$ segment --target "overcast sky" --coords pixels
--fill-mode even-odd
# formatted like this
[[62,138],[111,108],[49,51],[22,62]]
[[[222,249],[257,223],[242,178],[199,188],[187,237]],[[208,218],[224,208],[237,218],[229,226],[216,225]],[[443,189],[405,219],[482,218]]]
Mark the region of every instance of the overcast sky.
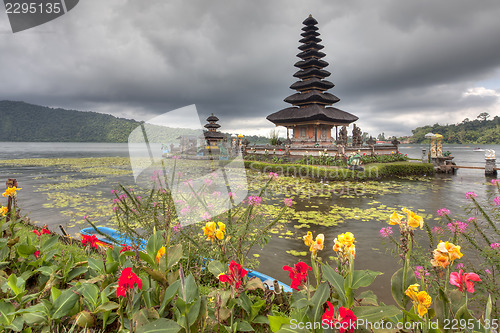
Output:
[[145,120],[180,107],[195,104],[201,117],[205,118],[212,112],[220,118],[221,130],[234,133],[267,135],[275,126],[264,117],[289,106],[283,99],[295,92],[288,88],[293,83],[302,23],[310,13],[317,19],[329,71],[333,74],[327,79],[337,85],[329,91],[341,99],[334,106],[358,116],[358,127],[373,135],[383,132],[387,135],[409,135],[414,127],[436,123],[445,124],[461,122],[465,118],[475,119],[480,112],[487,112],[493,116],[500,114],[500,1],[440,0],[323,0],[245,0],[168,0],[82,0],[75,8],[60,18],[35,28],[12,34],[6,13],[0,11],[0,100],[19,100],[42,105],[108,113],[121,117]]

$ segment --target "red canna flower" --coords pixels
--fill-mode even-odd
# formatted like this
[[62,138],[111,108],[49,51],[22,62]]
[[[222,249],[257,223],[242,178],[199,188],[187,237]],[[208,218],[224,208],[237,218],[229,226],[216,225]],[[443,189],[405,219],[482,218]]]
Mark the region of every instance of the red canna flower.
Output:
[[121,274],[118,280],[117,297],[117,298],[121,296],[126,298],[126,291],[129,289],[133,289],[136,284],[140,290],[142,287],[142,281],[136,274],[132,272],[132,268],[130,267],[126,267],[128,268],[123,269]]
[[128,251],[132,251],[132,247],[125,244],[121,244],[122,248],[120,251],[120,253]]
[[293,268],[287,265],[283,266],[283,270],[290,271],[289,276],[292,280],[291,288],[292,288],[298,291],[299,289],[298,287],[307,282],[307,274],[308,270],[312,270],[312,267],[309,267],[306,263],[302,262],[297,262],[299,263],[295,264]]
[[49,234],[50,236],[51,232],[47,229],[47,225],[43,225],[45,226],[42,228],[42,230],[41,234]]
[[356,324],[357,318],[351,310],[339,306],[338,312],[338,316],[335,316],[335,310],[332,304],[328,300],[327,302],[328,309],[325,312],[322,317],[322,323],[325,327],[327,325],[331,328],[338,328],[340,333],[352,333],[356,328]]
[[40,250],[38,250],[33,253],[36,258],[38,259],[40,255]]
[[37,230],[33,230],[33,234],[34,233],[38,236],[40,236],[42,233],[41,232]]
[[89,245],[94,248],[96,249],[98,248],[97,241],[98,243],[98,238],[94,235],[90,236],[84,235],[82,235],[82,245],[84,246]]
[[463,270],[461,268],[458,273],[453,271],[450,275],[450,284],[451,284],[458,287],[460,292],[463,292],[465,288],[467,290],[466,291],[470,293],[474,293],[474,282],[478,282],[482,281],[478,275],[474,273],[467,273],[463,274]]
[[236,292],[238,295],[239,293],[238,289],[241,287],[244,276],[248,273],[245,269],[243,269],[241,265],[233,261],[230,262],[228,274],[222,274],[218,276],[218,279],[222,282],[231,284],[230,285]]

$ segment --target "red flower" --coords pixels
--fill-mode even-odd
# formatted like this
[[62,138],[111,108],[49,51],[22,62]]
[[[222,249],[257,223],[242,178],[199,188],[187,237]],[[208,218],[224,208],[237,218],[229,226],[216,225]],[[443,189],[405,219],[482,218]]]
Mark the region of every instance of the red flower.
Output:
[[84,235],[82,235],[82,245],[84,246],[88,245],[87,244],[96,249],[98,248],[97,241],[98,243],[98,238],[94,235],[90,236]]
[[142,287],[142,281],[136,274],[132,272],[132,268],[128,267],[124,269],[123,270],[118,280],[117,297],[118,298],[119,296],[126,297],[126,291],[129,289],[133,289],[136,283],[139,289],[143,288]]
[[468,293],[474,293],[474,282],[472,281],[478,282],[482,281],[478,275],[474,273],[467,273],[463,274],[463,270],[461,268],[458,273],[453,271],[450,275],[450,284],[454,285],[458,287],[460,292],[463,292],[465,287]]
[[357,318],[351,310],[341,307],[339,307],[338,314],[337,318],[335,315],[335,310],[332,304],[328,300],[327,302],[328,309],[325,312],[322,317],[322,325],[328,325],[332,328],[338,328],[340,333],[351,333],[355,331]]
[[120,251],[120,253],[128,251],[132,251],[132,247],[125,244],[121,244],[122,248]]
[[308,270],[312,270],[312,267],[309,267],[306,263],[302,262],[297,262],[299,263],[295,264],[293,268],[287,265],[283,266],[283,270],[290,271],[289,276],[292,280],[291,288],[292,288],[298,291],[298,287],[303,284],[307,282],[307,274]]
[[236,292],[238,295],[238,289],[241,287],[244,276],[248,273],[245,269],[243,269],[241,265],[233,261],[230,262],[228,274],[222,274],[218,276],[218,279],[222,282],[229,283],[231,286]]
[[40,250],[38,250],[33,253],[36,258],[38,259],[40,255]]
[[41,234],[41,232],[37,230],[33,230],[33,234],[34,233],[38,236],[42,235]]
[[44,225],[43,229],[42,230],[41,234],[49,234],[50,236],[51,232],[47,229],[47,225]]

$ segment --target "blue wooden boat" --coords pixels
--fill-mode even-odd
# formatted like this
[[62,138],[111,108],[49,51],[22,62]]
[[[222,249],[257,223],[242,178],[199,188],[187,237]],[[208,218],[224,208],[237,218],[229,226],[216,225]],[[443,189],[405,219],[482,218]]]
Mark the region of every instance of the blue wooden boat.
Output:
[[[136,245],[142,251],[146,250],[147,241],[141,238],[137,238],[133,239],[124,235],[117,230],[106,227],[97,227],[99,233],[92,227],[81,229],[80,234],[89,236],[94,235],[102,242],[111,245],[120,245],[124,244],[129,246]],[[269,289],[274,290],[274,285],[273,283],[275,279],[263,273],[256,271],[248,270],[248,278],[256,277],[260,279]],[[283,289],[284,292],[291,292],[293,291],[291,287],[285,284],[280,281],[278,281],[279,286]]]

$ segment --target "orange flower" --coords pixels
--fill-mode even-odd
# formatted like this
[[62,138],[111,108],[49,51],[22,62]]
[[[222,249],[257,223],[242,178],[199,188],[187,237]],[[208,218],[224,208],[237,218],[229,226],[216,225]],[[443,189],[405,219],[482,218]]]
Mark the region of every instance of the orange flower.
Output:
[[308,231],[306,235],[306,236],[303,237],[304,242],[306,246],[311,246],[313,243],[313,239],[312,232]]
[[419,284],[414,284],[409,286],[405,293],[413,302],[414,306],[417,310],[420,317],[422,317],[427,313],[433,299],[424,291],[418,291]]
[[316,240],[311,244],[310,249],[310,250],[314,256],[315,256],[318,250],[323,250],[324,244],[324,236],[323,234],[319,234],[316,238]]
[[408,214],[407,215],[408,225],[413,228],[417,228],[418,227],[422,228],[423,226],[423,218],[412,211],[405,208],[402,208],[403,213],[404,212]]
[[434,257],[431,261],[431,264],[434,266],[439,266],[443,268],[445,268],[450,264],[448,256],[437,250],[435,250],[433,251]]
[[354,257],[356,252],[354,242],[355,242],[355,238],[353,234],[349,232],[346,232],[346,233],[338,235],[338,237],[334,239],[334,244],[333,249],[335,252],[339,252],[342,255],[346,257],[349,253],[350,254]]
[[18,188],[14,186],[12,187],[7,188],[3,194],[4,197],[10,196],[11,197],[15,197],[16,195],[16,191],[20,190],[23,188]]
[[451,261],[453,261],[456,259],[460,259],[463,255],[460,251],[461,246],[457,246],[447,241],[446,242],[440,241],[440,242],[437,247],[437,251],[439,251],[444,254],[447,253]]
[[389,224],[392,225],[400,225],[402,220],[403,216],[398,214],[394,211],[390,218]]
[[163,255],[165,255],[166,250],[164,246],[162,247],[158,250],[158,251],[156,255],[156,260],[158,264],[160,260]]
[[8,208],[3,206],[1,206],[0,209],[0,216],[2,216],[2,217],[6,215],[8,211]]

